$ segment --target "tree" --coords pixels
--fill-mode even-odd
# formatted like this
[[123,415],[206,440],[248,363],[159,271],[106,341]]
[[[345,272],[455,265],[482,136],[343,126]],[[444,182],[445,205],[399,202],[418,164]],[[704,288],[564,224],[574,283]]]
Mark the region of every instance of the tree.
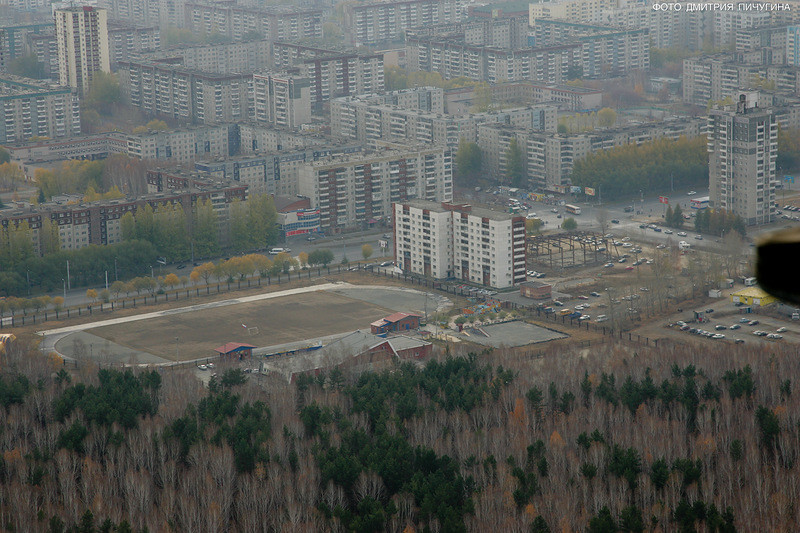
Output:
[[400,67],[394,66],[386,66],[384,69],[384,83],[386,91],[391,91],[405,89],[408,87],[408,79],[407,72]]
[[5,148],[1,146],[0,147],[0,164],[2,164],[10,162],[11,158],[10,152]]
[[111,284],[111,291],[114,295],[114,299],[119,299],[119,295],[124,291],[126,286],[125,282],[117,280]]
[[597,112],[597,116],[600,127],[611,127],[615,125],[617,120],[617,113],[612,108],[605,107]]
[[481,173],[482,159],[482,152],[479,146],[475,143],[468,142],[465,138],[461,138],[456,156],[456,176],[461,184],[470,183],[474,182]]
[[8,63],[7,71],[11,74],[28,78],[41,79],[45,77],[44,66],[45,65],[40,62],[35,54],[30,54],[15,58]]
[[100,300],[104,303],[108,303],[110,300],[111,293],[110,293],[109,289],[104,288],[99,292],[98,296]]
[[482,83],[474,89],[473,105],[470,111],[473,113],[484,113],[490,111],[492,108],[492,91],[490,86],[486,83]]
[[21,169],[14,163],[7,162],[7,163],[0,164],[0,188],[7,190],[15,190],[25,181],[25,176]]
[[571,231],[575,231],[573,230],[577,229],[578,225],[575,219],[571,217],[565,219],[561,226],[563,230]]
[[64,298],[61,296],[57,296],[52,299],[52,304],[55,311],[58,312],[63,308],[64,304]]
[[162,120],[157,119],[153,119],[147,123],[145,127],[147,129],[144,131],[164,131],[168,129],[168,125]]
[[96,110],[102,115],[110,115],[113,106],[121,101],[121,95],[119,81],[115,74],[102,71],[94,71],[85,103],[86,108]]
[[607,209],[603,208],[599,208],[596,212],[596,219],[600,228],[600,233],[605,234],[609,223],[609,213]]
[[86,290],[86,297],[94,302],[96,302],[98,298],[98,294],[97,290],[91,288]]
[[198,201],[193,214],[192,237],[192,241],[194,245],[194,252],[197,257],[213,257],[219,253],[218,222],[218,217],[209,198],[202,201]]
[[368,260],[373,254],[373,249],[371,245],[369,244],[364,244],[362,247],[362,255],[364,259],[364,260]]
[[305,269],[308,266],[309,262],[309,257],[308,253],[304,252],[300,252],[297,257],[301,267]]
[[309,264],[314,265],[319,265],[326,266],[333,261],[334,255],[332,251],[328,249],[318,249],[311,252],[308,258]]
[[171,289],[180,284],[180,278],[174,273],[169,273],[164,277],[163,284],[167,287]]
[[543,220],[536,218],[527,218],[525,221],[525,225],[527,234],[539,233],[543,225]]
[[523,153],[515,136],[511,140],[505,154],[506,160],[506,181],[513,187],[519,187],[523,186],[525,177]]

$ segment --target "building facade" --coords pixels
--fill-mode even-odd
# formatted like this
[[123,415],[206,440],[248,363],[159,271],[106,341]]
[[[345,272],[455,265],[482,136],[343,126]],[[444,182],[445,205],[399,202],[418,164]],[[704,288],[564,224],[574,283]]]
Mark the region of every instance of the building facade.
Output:
[[140,55],[144,52],[154,50],[160,48],[160,29],[156,26],[151,26],[147,27],[132,25],[126,25],[115,22],[109,22],[108,26],[109,52],[110,64],[115,65],[120,62],[127,60]]
[[384,91],[384,71],[383,54],[364,53],[353,51],[346,52],[306,46],[294,43],[276,42],[273,46],[273,68],[279,70],[296,71],[299,76],[309,78],[311,91],[311,104],[316,113],[321,111],[323,103],[333,98],[352,95],[379,93]]
[[107,10],[86,6],[54,10],[59,69],[59,84],[77,89],[81,95],[88,92],[94,73],[98,71],[110,72],[109,41],[107,23]]
[[498,288],[510,287],[526,281],[525,260],[525,218],[498,212],[445,202],[412,200],[394,203],[394,225],[395,261],[397,266],[405,271],[437,279],[455,278],[468,282]]
[[269,65],[270,57],[270,42],[264,39],[252,39],[234,42],[171,47],[165,50],[153,51],[144,58],[152,60],[179,64],[188,69],[221,74],[248,74],[265,68]]
[[775,192],[776,188],[777,124],[774,114],[771,110],[750,106],[745,95],[741,95],[735,106],[713,109],[709,112],[708,123],[709,174],[710,196],[709,207],[716,209],[724,209],[742,218],[748,226],[773,222],[776,218]]
[[396,2],[369,2],[349,4],[344,5],[343,13],[344,19],[343,26],[345,42],[349,45],[358,47],[382,42],[401,41],[405,31],[412,28],[430,26],[442,23],[459,22],[465,17],[467,1],[462,0],[405,0]]
[[557,127],[557,106],[546,104],[506,109],[500,111],[457,116],[400,107],[383,103],[394,100],[390,94],[379,96],[353,97],[336,99],[331,102],[331,132],[334,136],[357,140],[364,143],[374,144],[378,141],[434,144],[456,146],[462,138],[470,142],[477,142],[478,125],[485,123],[505,124],[540,131],[555,131]]
[[76,92],[71,88],[52,85],[42,81],[8,75],[0,75],[0,108],[2,115],[0,122],[0,144],[12,143],[26,141],[32,137],[64,138],[80,135],[80,103]]
[[282,127],[296,128],[311,121],[311,83],[309,78],[294,75],[286,73],[262,73],[253,75],[253,105],[252,116],[256,121],[271,124]]
[[246,120],[250,117],[250,87],[252,83],[252,74],[219,74],[196,71],[168,63],[144,60],[133,60],[119,63],[120,89],[123,95],[132,106],[142,109],[145,113],[192,121],[193,123],[209,125]]
[[387,150],[364,154],[359,157],[343,156],[302,166],[299,172],[299,194],[310,198],[312,207],[320,209],[320,227],[327,232],[339,232],[347,229],[363,227],[382,221],[388,221],[392,214],[392,203],[405,201],[411,198],[421,198],[436,201],[451,201],[453,193],[453,154],[449,148],[422,148],[421,149]]
[[270,41],[284,40],[295,41],[307,39],[318,39],[322,37],[323,9],[307,8],[288,5],[262,6],[248,6],[233,2],[196,1],[184,3],[184,26],[196,33],[203,34],[219,33],[236,41],[241,40],[249,35],[258,34]]

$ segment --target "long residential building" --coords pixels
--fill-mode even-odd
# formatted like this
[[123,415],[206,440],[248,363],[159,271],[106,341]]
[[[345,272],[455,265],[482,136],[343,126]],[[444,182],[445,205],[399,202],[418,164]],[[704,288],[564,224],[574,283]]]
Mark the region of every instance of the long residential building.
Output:
[[201,158],[230,156],[238,152],[238,125],[220,125],[218,126],[192,127],[167,131],[155,131],[133,134],[118,132],[109,132],[87,135],[79,135],[65,139],[50,139],[10,144],[6,146],[14,160],[22,163],[24,167],[27,162],[56,161],[66,159],[101,159],[115,153],[123,153],[133,157],[179,163],[187,163]]
[[97,0],[97,6],[107,9],[110,19],[121,23],[150,26],[154,26],[162,28],[173,27],[182,27],[184,23],[184,6],[187,0]]
[[748,103],[745,95],[741,95],[735,105],[710,110],[708,120],[708,136],[710,197],[709,206],[716,209],[724,209],[742,218],[749,225],[767,224],[776,220],[776,167],[778,124],[771,109],[757,108]]
[[310,198],[312,208],[320,208],[320,229],[330,233],[337,233],[344,230],[361,228],[380,220],[389,220],[392,214],[392,204],[414,198],[428,199],[434,201],[451,201],[453,196],[453,155],[449,147],[409,148],[399,150],[385,150],[364,154],[358,157],[346,156],[336,157],[332,160],[312,163],[301,168],[299,174],[299,194]]
[[644,70],[649,68],[649,34],[647,28],[633,29],[624,29],[601,25],[582,24],[570,21],[541,19],[537,21],[534,28],[535,42],[537,46],[553,46],[558,44],[575,42],[581,44],[583,51],[582,78],[603,78],[620,76],[636,70]]
[[352,50],[344,52],[330,49],[307,46],[288,42],[275,42],[273,46],[273,69],[283,71],[291,71],[296,68],[299,76],[309,78],[311,85],[311,103],[313,110],[320,112],[323,104],[333,98],[345,96],[384,92],[384,72],[383,53],[363,53]]
[[322,37],[323,10],[316,8],[305,8],[288,5],[278,5],[262,7],[247,6],[239,4],[235,1],[218,2],[208,1],[198,1],[194,2],[186,2],[184,11],[185,17],[184,26],[198,34],[211,34],[218,33],[234,40],[241,40],[256,33],[270,41],[285,40],[294,41],[308,39],[318,39]]
[[236,42],[209,44],[201,44],[186,46],[177,46],[149,53],[141,59],[177,63],[188,69],[219,74],[247,74],[266,68],[270,61],[270,42],[264,39],[253,39]]
[[9,75],[0,75],[0,108],[2,115],[0,122],[0,144],[13,143],[27,140],[33,137],[65,138],[80,135],[80,104],[76,91],[69,87],[59,86],[36,80]]
[[519,49],[528,47],[528,22],[527,17],[513,17],[507,18],[470,19],[460,22],[422,26],[417,27],[407,30],[406,35],[415,37],[420,36],[431,36],[458,35],[463,37],[464,43],[469,45],[484,46],[507,49]]
[[405,31],[413,28],[460,21],[466,16],[466,2],[462,0],[402,0],[398,1],[365,2],[361,3],[346,3],[343,8],[343,26],[345,42],[349,45],[357,47],[385,42],[401,41]]
[[120,86],[122,94],[131,105],[142,109],[145,113],[178,119],[189,120],[195,123],[208,125],[245,120],[250,116],[250,87],[252,83],[252,74],[217,74],[198,71],[166,63],[143,60],[120,62],[119,68]]
[[[44,220],[49,219],[52,226],[57,227],[61,250],[75,250],[91,245],[108,245],[122,242],[121,218],[128,212],[134,213],[147,204],[154,208],[179,204],[187,215],[187,223],[191,224],[193,211],[199,202],[210,201],[217,215],[220,237],[227,237],[230,205],[235,200],[244,201],[247,197],[247,187],[237,184],[217,183],[204,179],[181,179],[173,177],[170,186],[155,194],[150,194],[134,199],[106,200],[88,203],[69,203],[61,204],[54,202],[29,207],[23,210],[11,208],[0,211],[0,226],[6,228],[26,223],[30,229],[34,248],[41,253],[43,244],[40,233]],[[148,175],[148,181],[165,179],[162,173],[156,172],[154,176]]]
[[683,102],[705,107],[711,102],[717,102],[734,97],[743,90],[757,89],[769,84],[772,89],[789,94],[800,94],[800,67],[787,65],[773,65],[751,64],[737,62],[733,54],[721,53],[710,55],[688,58],[683,61]]
[[469,205],[417,200],[394,203],[394,255],[396,265],[404,271],[436,279],[446,279],[453,278],[494,288],[506,288],[526,281],[525,234],[525,218],[474,207]]
[[340,155],[354,156],[362,151],[362,146],[355,144],[332,144],[326,146],[303,149],[272,151],[264,153],[209,159],[195,162],[195,170],[206,173],[216,179],[234,181],[247,185],[250,194],[263,193],[279,196],[293,197],[299,195],[299,170],[306,164],[327,159],[333,156]]
[[160,48],[160,29],[156,26],[143,27],[145,26],[127,25],[121,24],[117,22],[108,22],[109,53],[110,64],[115,65],[121,61],[125,61],[142,54],[143,52]]
[[380,103],[391,99],[390,95],[342,98],[331,101],[331,135],[374,145],[377,141],[417,143],[457,146],[461,139],[474,143],[477,139],[478,125],[484,123],[500,123],[533,130],[555,132],[557,125],[557,109],[555,105],[542,104],[499,111],[456,116],[405,108]]
[[465,44],[462,38],[447,36],[414,36],[406,39],[406,57],[408,69],[412,71],[418,70],[438,72],[446,79],[463,77],[476,81],[487,81],[493,83],[505,81],[535,81],[551,84],[560,84],[580,76],[583,67],[582,46],[578,43],[547,47],[528,48],[513,50]]

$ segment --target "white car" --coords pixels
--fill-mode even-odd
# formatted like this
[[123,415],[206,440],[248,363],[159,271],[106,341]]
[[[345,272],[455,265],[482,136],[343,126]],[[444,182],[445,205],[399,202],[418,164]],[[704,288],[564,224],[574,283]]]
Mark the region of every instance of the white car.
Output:
[[206,365],[208,369],[212,369],[215,368],[215,364],[213,363],[209,363]]
[[785,327],[781,327],[776,330],[777,333],[782,333],[787,331],[787,328]]
[[673,234],[673,231],[668,229],[663,231],[665,232],[664,233],[669,235]]
[[716,339],[724,339],[726,335],[718,333],[717,334],[713,334],[711,338]]
[[692,190],[687,193],[688,196],[696,195],[697,193],[697,192]]
[[583,321],[592,319],[590,315],[584,315],[586,314],[579,316],[578,320]]
[[677,235],[683,237],[687,236],[687,233],[682,231],[680,232],[678,232]]
[[198,366],[198,368],[199,370],[204,371],[208,370],[208,369],[207,365],[203,364],[202,364]]

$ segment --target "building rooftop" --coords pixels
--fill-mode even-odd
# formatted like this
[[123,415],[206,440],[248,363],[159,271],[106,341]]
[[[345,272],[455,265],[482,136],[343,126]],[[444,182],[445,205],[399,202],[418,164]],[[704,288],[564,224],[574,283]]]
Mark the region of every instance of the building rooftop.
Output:
[[[520,216],[515,216],[505,212],[497,211],[479,207],[472,206],[468,204],[463,204],[440,202],[418,199],[413,199],[397,203],[420,209],[424,209],[439,213],[450,211],[461,212],[466,212],[477,217],[498,221],[507,221]],[[449,209],[444,206],[452,206]]]

